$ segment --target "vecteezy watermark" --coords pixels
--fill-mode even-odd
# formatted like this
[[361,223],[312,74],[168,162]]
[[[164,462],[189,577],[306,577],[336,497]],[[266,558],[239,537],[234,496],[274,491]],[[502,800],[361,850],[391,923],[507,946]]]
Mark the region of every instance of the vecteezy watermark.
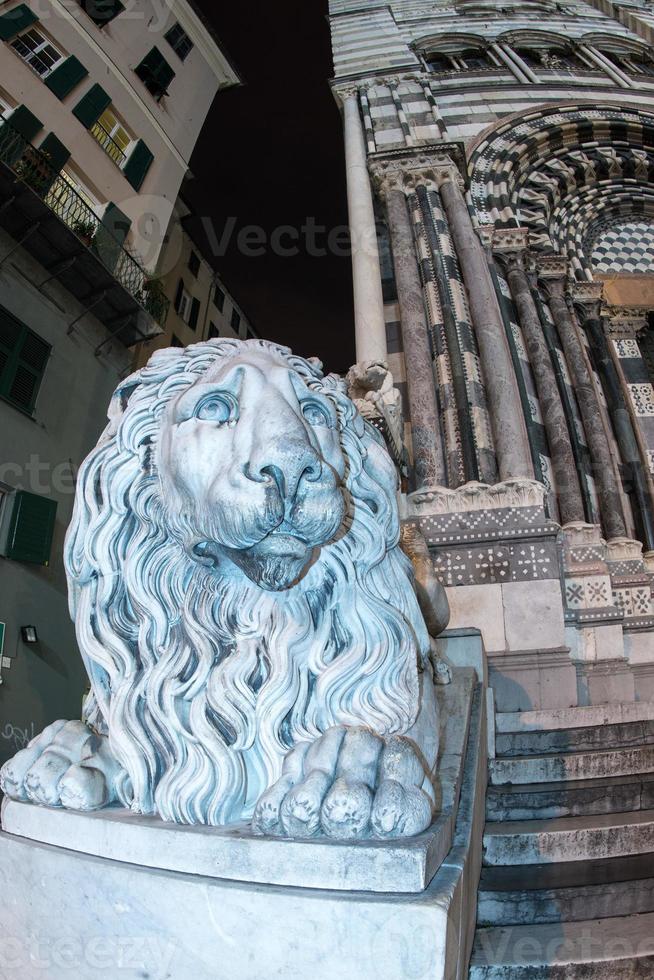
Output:
[[213,257],[223,257],[233,246],[242,256],[256,258],[270,253],[282,257],[294,257],[302,253],[315,258],[331,255],[347,258],[358,250],[362,250],[367,254],[374,255],[378,252],[377,237],[375,231],[358,236],[353,235],[347,225],[328,226],[317,222],[314,216],[307,216],[300,225],[280,224],[271,229],[266,229],[259,225],[244,225],[237,229],[238,219],[234,216],[229,216],[221,227],[217,227],[212,218],[204,216],[200,219]]
[[109,977],[114,977],[118,971],[128,971],[131,976],[136,975],[158,977],[169,976],[172,962],[179,949],[174,943],[153,937],[103,936],[80,938],[66,937],[20,938],[3,935],[0,939],[0,971],[11,971],[11,976],[17,976],[42,970],[44,977],[53,976],[53,970],[70,970],[83,977],[88,975],[88,970],[105,971]]
[[47,495],[54,493],[61,495],[74,494],[76,477],[74,467],[71,459],[55,463],[43,460],[38,454],[31,454],[27,462],[7,461],[0,462],[0,483],[15,490],[23,490],[42,495]]

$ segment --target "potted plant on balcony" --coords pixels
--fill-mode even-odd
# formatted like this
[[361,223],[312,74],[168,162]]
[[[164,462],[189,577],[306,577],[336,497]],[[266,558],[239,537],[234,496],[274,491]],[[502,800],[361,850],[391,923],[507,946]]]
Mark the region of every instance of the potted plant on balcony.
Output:
[[19,160],[13,166],[14,173],[25,183],[40,195],[45,194],[53,182],[54,173],[50,161],[50,154],[39,150],[28,144]]
[[142,303],[145,309],[152,315],[154,319],[160,322],[163,316],[163,311],[166,309],[168,302],[162,281],[157,279],[144,280],[142,294]]
[[89,248],[92,244],[94,239],[96,228],[95,224],[91,221],[78,220],[72,224],[72,230],[84,243]]

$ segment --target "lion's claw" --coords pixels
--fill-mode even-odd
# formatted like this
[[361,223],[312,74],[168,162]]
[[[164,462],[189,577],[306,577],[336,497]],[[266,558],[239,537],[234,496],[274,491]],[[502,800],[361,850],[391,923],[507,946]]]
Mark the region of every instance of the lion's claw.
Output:
[[328,730],[314,744],[301,743],[294,748],[286,759],[282,777],[261,798],[255,810],[253,825],[255,831],[262,834],[306,838],[324,834],[334,839],[389,838],[414,835],[427,828],[433,817],[433,799],[422,789],[427,780],[423,766],[410,741],[400,736],[392,736],[385,739],[364,728],[337,727]]
[[63,722],[59,721],[52,724],[3,766],[0,772],[0,787],[9,798],[43,805],[81,810],[90,810],[100,808],[113,800],[113,787],[117,765],[108,751],[106,738],[96,735],[80,721]]

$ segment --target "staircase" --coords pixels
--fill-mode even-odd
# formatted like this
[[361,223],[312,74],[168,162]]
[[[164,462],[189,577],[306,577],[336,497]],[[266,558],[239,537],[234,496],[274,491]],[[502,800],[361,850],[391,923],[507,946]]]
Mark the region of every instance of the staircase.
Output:
[[654,703],[640,703],[499,716],[495,759],[491,760],[476,937],[468,980],[654,980]]

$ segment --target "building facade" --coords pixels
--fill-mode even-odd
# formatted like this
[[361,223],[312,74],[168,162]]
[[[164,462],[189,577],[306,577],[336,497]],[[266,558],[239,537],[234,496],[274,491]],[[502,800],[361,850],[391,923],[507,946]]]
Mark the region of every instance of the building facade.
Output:
[[184,346],[216,337],[247,339],[257,336],[244,311],[236,301],[203,253],[206,246],[188,230],[188,220],[192,213],[180,195],[171,219],[157,265],[157,281],[169,304],[168,316],[161,334],[138,345],[135,352],[137,366],[145,364],[155,349],[172,346]]
[[343,106],[353,258],[358,360],[387,360],[403,400],[406,440],[412,464],[406,516],[420,523],[450,597],[454,627],[481,628],[500,710],[654,697],[654,623],[651,591],[654,539],[651,317],[654,241],[651,199],[654,52],[650,46],[652,12],[648,4],[513,2],[399,0],[386,5],[333,0],[330,6],[335,72],[333,91]]
[[[654,307],[654,6],[647,1],[512,0],[330,0],[335,75],[332,86],[343,113],[353,269],[358,378],[376,377],[385,361],[402,402],[405,452],[410,464],[402,498],[403,520],[421,530],[450,602],[452,620],[437,645],[454,665],[474,665],[489,708],[489,760],[467,784],[473,798],[486,800],[486,811],[461,830],[446,863],[455,873],[438,899],[444,909],[434,976],[513,980],[529,977],[636,976],[651,974],[654,903],[651,826],[654,712],[654,375],[652,311]],[[388,395],[374,403],[380,417],[392,402]]]
[[[0,440],[0,680],[0,762],[35,732],[57,717],[77,717],[86,679],[69,617],[62,559],[63,538],[71,516],[77,468],[106,424],[106,408],[117,382],[132,369],[135,345],[163,334],[175,298],[159,275],[163,242],[198,134],[216,93],[239,79],[212,33],[189,3],[159,4],[143,0],[128,5],[108,0],[72,3],[46,2],[0,4]],[[38,642],[29,645],[23,626],[35,626]]]

